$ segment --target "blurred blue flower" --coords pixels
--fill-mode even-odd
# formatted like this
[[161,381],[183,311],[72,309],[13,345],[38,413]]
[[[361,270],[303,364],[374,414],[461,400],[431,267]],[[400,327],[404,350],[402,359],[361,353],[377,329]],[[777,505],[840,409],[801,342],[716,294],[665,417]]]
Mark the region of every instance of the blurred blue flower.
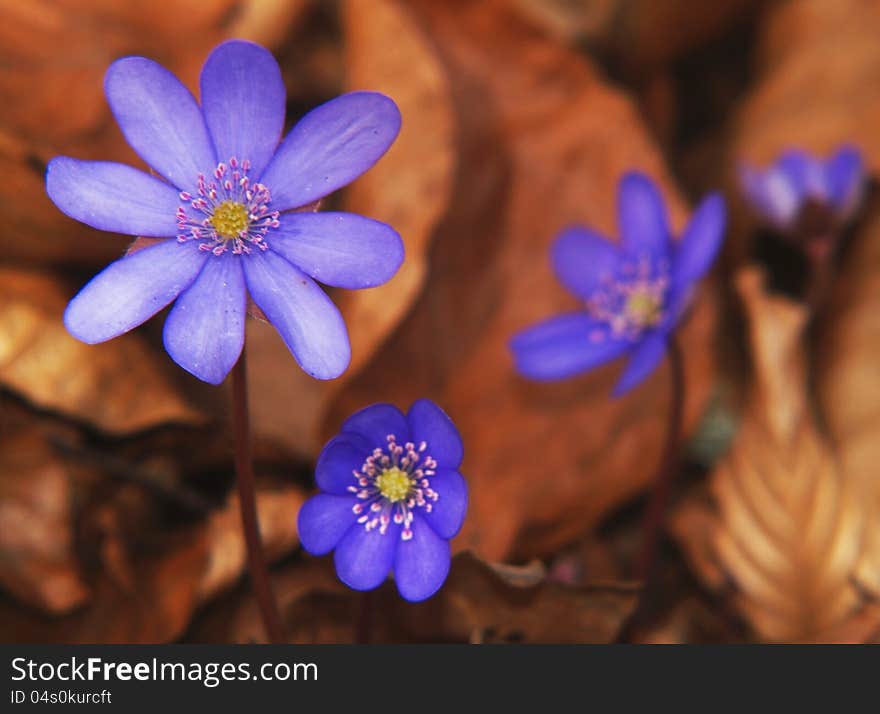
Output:
[[665,207],[657,186],[646,176],[632,171],[621,179],[618,195],[618,221],[621,239],[617,246],[585,227],[571,227],[561,233],[552,248],[552,262],[559,281],[585,304],[585,309],[560,315],[518,333],[510,342],[517,370],[526,377],[541,381],[560,380],[580,373],[627,354],[630,359],[612,394],[619,397],[642,382],[660,363],[666,351],[667,340],[687,308],[694,284],[706,273],[720,249],[727,215],[720,195],[710,195],[697,207],[680,241],[672,240]]
[[321,492],[304,503],[298,518],[299,537],[304,549],[315,556],[333,552],[337,576],[354,590],[370,590],[378,587],[392,570],[400,594],[408,601],[421,601],[433,595],[445,581],[450,568],[450,540],[461,529],[467,506],[467,487],[458,470],[463,457],[463,445],[453,421],[433,402],[424,398],[414,403],[405,417],[393,404],[375,404],[356,413],[343,424],[341,433],[329,441],[320,454],[316,468],[316,482]]
[[746,164],[739,165],[739,176],[741,187],[752,208],[767,224],[782,233],[791,233],[803,224],[805,210],[810,206],[825,213],[828,219],[821,222],[830,226],[844,224],[858,208],[865,185],[865,169],[861,153],[854,147],[844,146],[825,161],[800,150],[788,150],[764,171]]
[[166,239],[115,261],[87,284],[66,309],[65,324],[72,335],[90,344],[106,341],[136,327],[176,299],[164,327],[164,344],[172,359],[205,382],[220,383],[238,359],[244,340],[248,295],[278,331],[305,372],[323,380],[339,376],[350,362],[350,346],[342,315],[315,281],[350,289],[373,287],[390,279],[403,261],[403,245],[396,231],[383,223],[349,213],[294,212],[347,184],[372,166],[387,150],[398,134],[401,118],[394,101],[378,93],[353,91],[308,112],[279,145],[285,114],[285,90],[278,64],[267,50],[250,42],[230,41],[215,48],[200,73],[201,105],[171,73],[150,59],[129,56],[113,63],[105,74],[105,94],[127,142],[157,174],[153,176],[123,164],[58,157],[49,162],[46,192],[64,213],[99,230]]

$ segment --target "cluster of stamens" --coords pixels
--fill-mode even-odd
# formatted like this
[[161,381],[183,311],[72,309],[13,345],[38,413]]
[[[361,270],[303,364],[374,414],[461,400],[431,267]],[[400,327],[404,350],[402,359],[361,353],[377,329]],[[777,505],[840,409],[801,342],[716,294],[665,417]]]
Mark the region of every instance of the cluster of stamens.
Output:
[[231,248],[234,254],[248,254],[254,245],[264,250],[268,247],[264,238],[269,230],[279,226],[279,211],[270,211],[269,205],[271,198],[269,189],[261,183],[252,183],[247,175],[250,168],[249,160],[240,161],[234,157],[226,163],[219,163],[210,180],[203,174],[199,174],[195,194],[183,191],[178,195],[184,204],[177,209],[178,242],[194,240],[200,241],[199,248],[219,256]]
[[428,445],[424,441],[417,445],[411,442],[399,445],[394,434],[389,434],[386,449],[376,448],[366,460],[360,470],[352,472],[358,484],[347,487],[359,500],[352,509],[358,521],[368,532],[377,529],[383,536],[392,522],[402,526],[401,539],[405,541],[414,537],[411,527],[416,507],[430,514],[440,495],[430,487],[430,477],[436,473],[437,463],[430,455],[425,454]]
[[[613,337],[634,340],[638,339],[644,331],[659,324],[665,318],[665,301],[670,282],[668,261],[653,262],[647,256],[634,261],[625,262],[616,276],[607,275],[603,278],[598,289],[587,302],[588,312],[596,319],[607,324]],[[598,329],[590,338],[594,341],[603,341],[608,333]]]

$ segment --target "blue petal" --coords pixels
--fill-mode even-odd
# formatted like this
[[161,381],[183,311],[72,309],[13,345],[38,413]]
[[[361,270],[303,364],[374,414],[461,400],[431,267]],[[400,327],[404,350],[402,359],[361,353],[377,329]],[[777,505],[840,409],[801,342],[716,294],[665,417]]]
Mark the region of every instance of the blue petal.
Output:
[[348,488],[357,484],[355,473],[359,473],[366,459],[372,452],[374,447],[371,442],[360,435],[355,433],[342,433],[329,441],[323,449],[318,459],[315,473],[316,483],[322,491],[337,495],[350,495]]
[[772,167],[765,173],[755,172],[748,174],[743,174],[744,184],[753,202],[770,222],[781,228],[787,228],[796,217],[801,205],[801,195],[793,184],[788,174],[777,167]]
[[297,526],[300,543],[306,551],[313,555],[319,556],[328,553],[335,548],[347,531],[352,529],[363,530],[363,527],[356,523],[356,517],[352,509],[358,500],[353,496],[341,496],[318,494],[308,499],[299,510]]
[[319,213],[296,212],[281,214],[279,227],[271,232],[270,248],[318,281],[331,286],[354,289],[375,287],[388,281],[396,272],[402,263],[404,255],[403,243],[396,231],[386,224],[354,214],[325,212]]
[[427,399],[420,399],[411,406],[407,415],[411,439],[417,446],[423,441],[427,443],[427,451],[438,463],[441,468],[454,469],[459,466],[463,458],[463,444],[457,429],[452,421],[444,411],[432,401]]
[[130,330],[147,320],[168,304],[194,281],[208,256],[193,243],[182,244],[170,239],[131,254],[111,264],[89,282],[69,304],[64,315],[64,322],[70,334],[82,341],[91,344],[106,341]]
[[860,199],[863,185],[864,171],[863,159],[860,151],[854,147],[846,146],[835,153],[826,164],[826,174],[829,187],[829,198],[835,208],[844,213],[850,211]]
[[798,198],[799,202],[808,196],[820,200],[826,200],[829,190],[822,164],[814,157],[801,150],[791,150],[784,153],[777,162],[778,170],[782,171],[787,177]]
[[718,194],[712,194],[703,200],[694,213],[678,245],[673,262],[673,282],[678,284],[698,280],[708,271],[717,255],[722,243],[726,221],[726,211],[723,198]]
[[257,180],[271,158],[280,139],[284,124],[286,92],[279,67],[271,53],[259,45],[241,40],[232,40],[219,45],[209,56],[202,70],[200,81],[203,113],[219,160],[225,162],[232,157],[251,162],[250,176]]
[[59,209],[68,216],[100,230],[150,237],[170,237],[177,235],[176,211],[180,203],[177,190],[167,184],[134,168],[119,163],[82,161],[67,157],[57,157],[49,163],[46,176],[46,189],[49,196]]
[[112,111],[128,143],[149,165],[180,189],[192,191],[199,173],[210,175],[217,163],[212,142],[208,133],[201,111],[191,93],[167,70],[151,60],[141,57],[128,57],[116,61],[108,69],[105,78],[105,92]]
[[518,333],[509,343],[514,356],[516,369],[525,376],[535,380],[546,381],[563,379],[593,368],[618,357],[628,349],[629,343],[610,334],[607,325],[596,321],[583,312],[574,312],[555,317]]
[[344,536],[335,549],[334,559],[337,574],[344,584],[355,590],[371,590],[382,584],[391,571],[394,560],[394,555],[400,541],[400,526],[391,523],[385,534],[380,533],[378,528],[368,531],[362,526],[353,527]]
[[402,597],[412,603],[427,599],[438,591],[447,578],[450,568],[451,553],[448,541],[440,537],[426,524],[417,517],[412,525],[413,537],[409,541],[400,541],[394,561],[394,576],[397,587]]
[[250,295],[276,329],[304,371],[317,379],[334,379],[344,372],[350,361],[350,348],[345,323],[339,311],[330,299],[315,282],[280,256],[270,251],[255,251],[243,259],[245,278]]
[[624,371],[612,393],[614,397],[620,397],[638,385],[650,375],[661,362],[666,352],[667,342],[667,332],[657,330],[645,337],[632,354]]
[[621,179],[618,194],[618,220],[622,244],[626,253],[631,256],[648,255],[655,258],[661,258],[668,255],[670,248],[670,234],[665,204],[654,182],[642,173],[630,172]]
[[449,539],[455,536],[462,526],[466,513],[468,501],[468,494],[465,480],[457,471],[442,469],[430,478],[430,487],[439,494],[439,498],[432,506],[432,510],[429,514],[423,510],[418,511],[419,518],[424,519],[440,537]]
[[220,256],[210,256],[196,280],[177,300],[165,323],[163,336],[166,350],[176,363],[199,379],[212,384],[221,384],[238,359],[244,344],[246,303],[246,293],[240,257],[228,252]]
[[357,412],[351,416],[343,423],[341,431],[345,433],[350,432],[361,435],[369,442],[371,450],[378,447],[383,448],[387,445],[387,436],[393,434],[398,444],[403,444],[410,440],[410,433],[406,419],[400,410],[394,405],[385,403],[378,403],[367,407]]
[[260,180],[271,190],[273,209],[282,211],[303,206],[325,196],[350,182],[370,168],[388,149],[399,132],[401,120],[399,110],[393,101],[384,95],[373,92],[352,92],[336,98],[312,110],[297,123],[284,140]]
[[562,232],[553,245],[551,259],[557,276],[564,286],[577,296],[586,299],[590,298],[605,278],[614,278],[620,255],[615,246],[601,236],[585,228],[579,227],[571,227]]

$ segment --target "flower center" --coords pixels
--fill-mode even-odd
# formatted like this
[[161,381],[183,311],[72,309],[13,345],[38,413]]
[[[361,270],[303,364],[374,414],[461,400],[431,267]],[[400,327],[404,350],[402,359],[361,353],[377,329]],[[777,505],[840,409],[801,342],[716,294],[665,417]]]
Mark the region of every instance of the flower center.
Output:
[[228,240],[239,237],[241,233],[246,231],[249,225],[249,217],[247,209],[242,203],[228,200],[218,205],[214,210],[213,214],[209,220],[218,235]]
[[650,292],[637,290],[630,294],[626,301],[625,311],[634,324],[639,324],[645,327],[656,325],[662,317],[662,305],[660,299],[654,294]]
[[360,470],[352,471],[357,484],[348,487],[348,491],[356,495],[358,501],[352,508],[353,513],[358,516],[357,521],[368,531],[376,529],[383,536],[392,522],[401,526],[401,540],[410,540],[413,535],[411,527],[415,509],[422,509],[429,514],[440,495],[430,487],[430,477],[434,476],[437,463],[431,456],[426,454],[427,444],[423,442],[417,446],[409,441],[402,446],[397,443],[395,435],[389,434],[386,448],[376,448],[366,459]]
[[409,475],[397,467],[393,467],[390,469],[385,470],[376,477],[376,486],[383,497],[393,503],[401,501],[408,495],[411,485],[411,480]]
[[[669,269],[666,260],[655,261],[644,255],[641,259],[628,261],[613,275],[605,276],[600,285],[587,302],[587,310],[595,318],[609,326],[611,337],[638,340],[646,330],[656,326],[665,318],[665,305],[669,284]],[[590,337],[595,341],[605,339],[606,331],[598,330]]]
[[252,183],[248,175],[250,164],[232,157],[227,163],[220,162],[209,179],[203,174],[198,174],[195,192],[182,192],[178,195],[183,203],[177,210],[178,242],[199,241],[199,248],[219,256],[231,248],[233,255],[249,254],[254,246],[264,250],[269,248],[264,239],[270,230],[279,227],[279,211],[270,211],[271,194],[267,187],[259,183]]

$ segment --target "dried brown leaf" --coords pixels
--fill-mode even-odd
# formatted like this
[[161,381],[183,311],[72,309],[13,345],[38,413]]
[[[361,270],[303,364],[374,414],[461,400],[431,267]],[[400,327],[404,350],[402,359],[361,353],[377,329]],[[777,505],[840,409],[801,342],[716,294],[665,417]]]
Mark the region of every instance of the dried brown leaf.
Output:
[[853,580],[871,542],[874,524],[862,481],[843,470],[830,444],[817,427],[808,402],[802,340],[807,314],[804,306],[764,293],[762,274],[753,269],[743,271],[736,281],[748,315],[756,382],[734,444],[712,475],[710,487],[716,509],[692,503],[678,515],[678,534],[684,534],[694,568],[710,587],[720,587],[719,567],[735,586],[734,605],[761,639],[776,641],[808,641],[841,627],[862,611],[863,593]]
[[89,597],[89,591],[82,579],[74,550],[74,511],[71,467],[53,455],[43,435],[35,428],[6,434],[0,444],[0,585],[26,604],[54,615],[63,614],[85,603]]
[[57,411],[109,433],[125,434],[169,422],[193,424],[205,419],[180,396],[158,366],[155,356],[138,335],[126,335],[105,344],[90,346],[78,341],[66,332],[62,320],[68,292],[62,284],[45,274],[9,269],[0,269],[0,383],[22,395],[38,408]]
[[[668,396],[665,367],[631,396],[617,401],[609,397],[619,364],[559,385],[533,385],[515,375],[506,343],[517,330],[577,305],[554,280],[547,251],[556,232],[572,222],[583,222],[613,236],[617,180],[627,169],[640,168],[660,181],[677,225],[682,224],[682,205],[630,98],[611,87],[593,64],[542,35],[501,0],[478,2],[418,0],[407,4],[384,0],[370,5],[408,13],[436,48],[452,90],[460,161],[449,209],[434,233],[425,288],[403,323],[358,378],[347,386],[327,421],[328,434],[353,410],[375,401],[392,401],[404,407],[423,395],[436,399],[456,421],[466,443],[465,469],[473,499],[460,543],[491,559],[503,559],[514,551],[526,557],[550,551],[592,527],[606,513],[644,487],[658,460]],[[688,420],[691,425],[704,404],[713,369],[708,343],[714,320],[712,301],[703,299],[682,334],[689,387]],[[386,52],[386,39],[351,26],[362,44],[372,40],[374,56]],[[383,199],[400,211],[410,210],[407,195],[387,194]]]

